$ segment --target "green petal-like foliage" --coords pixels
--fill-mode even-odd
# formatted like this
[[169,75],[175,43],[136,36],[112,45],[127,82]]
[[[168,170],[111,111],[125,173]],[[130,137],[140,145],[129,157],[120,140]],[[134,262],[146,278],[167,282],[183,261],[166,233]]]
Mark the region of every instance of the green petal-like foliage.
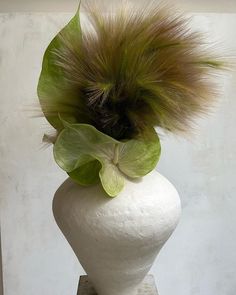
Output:
[[68,172],[68,175],[76,182],[81,185],[86,186],[92,185],[98,183],[99,181],[99,172],[101,168],[101,164],[99,161],[95,160],[94,160],[82,165],[76,169],[70,172]]
[[111,137],[99,131],[93,126],[86,124],[74,124],[66,123],[64,128],[60,133],[54,145],[54,158],[58,165],[65,171],[76,181],[80,184],[87,185],[96,183],[99,177],[103,187],[107,194],[114,197],[123,189],[125,181],[125,176],[132,178],[142,177],[155,168],[159,158],[161,149],[159,139],[154,130],[152,132],[152,137],[147,140],[143,137],[126,141],[118,141]]
[[59,62],[61,55],[64,51],[73,51],[74,55],[79,55],[80,53],[82,42],[82,34],[81,30],[79,9],[72,19],[54,38],[49,45],[44,54],[42,68],[38,84],[38,95],[42,110],[49,123],[56,129],[60,131],[63,127],[62,123],[58,115],[59,114],[63,115],[64,118],[71,122],[81,122],[88,121],[85,107],[83,101],[81,100],[82,96],[78,88],[73,85],[66,77],[65,72]]

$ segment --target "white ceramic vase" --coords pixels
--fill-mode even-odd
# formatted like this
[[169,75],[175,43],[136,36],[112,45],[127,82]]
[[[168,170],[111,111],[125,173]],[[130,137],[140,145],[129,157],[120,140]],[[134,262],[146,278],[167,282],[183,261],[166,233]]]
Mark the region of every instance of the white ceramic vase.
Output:
[[178,223],[181,211],[180,199],[175,188],[167,179],[154,170],[139,181],[127,180],[124,190],[115,198],[107,197],[100,184],[89,187],[82,187],[76,184],[72,180],[68,179],[60,186],[55,195],[53,203],[53,210],[56,221],[78,258],[80,262],[99,295],[137,295],[137,290],[139,286],[151,267],[159,251],[170,236]]

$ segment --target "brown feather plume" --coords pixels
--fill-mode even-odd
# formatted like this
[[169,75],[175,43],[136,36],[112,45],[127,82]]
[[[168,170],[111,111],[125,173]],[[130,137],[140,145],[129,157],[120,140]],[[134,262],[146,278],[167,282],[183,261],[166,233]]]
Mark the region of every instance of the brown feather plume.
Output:
[[[92,29],[82,32],[82,42],[78,48],[77,44],[73,44],[65,36],[61,37],[64,45],[55,52],[55,62],[63,73],[72,90],[78,93],[79,108],[77,117],[79,122],[92,124],[101,131],[117,139],[129,139],[137,136],[144,131],[156,126],[172,132],[188,131],[197,115],[207,112],[217,93],[217,86],[212,80],[213,75],[219,72],[225,66],[220,59],[214,56],[206,45],[202,34],[192,31],[189,19],[166,7],[151,5],[141,9],[122,7],[112,13],[104,14],[96,5],[89,5],[85,7]],[[50,110],[56,113],[61,112],[53,105]],[[70,112],[69,101],[66,110]]]

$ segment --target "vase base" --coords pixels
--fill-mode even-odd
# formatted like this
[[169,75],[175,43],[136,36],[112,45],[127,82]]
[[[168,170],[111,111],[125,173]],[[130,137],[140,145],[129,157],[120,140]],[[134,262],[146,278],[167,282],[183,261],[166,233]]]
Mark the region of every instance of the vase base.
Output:
[[[153,275],[147,275],[141,285],[137,292],[137,295],[158,295],[157,289],[155,283],[155,281]],[[84,276],[80,276],[79,284],[78,289],[77,295],[97,295],[97,294],[91,283],[90,284],[89,279],[87,275],[82,275]]]

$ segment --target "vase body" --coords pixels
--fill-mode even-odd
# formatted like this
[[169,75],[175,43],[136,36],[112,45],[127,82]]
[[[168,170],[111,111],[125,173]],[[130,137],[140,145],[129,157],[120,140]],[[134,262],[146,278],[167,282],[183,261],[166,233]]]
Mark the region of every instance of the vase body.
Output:
[[151,267],[158,253],[175,228],[179,220],[181,211],[180,199],[175,188],[167,179],[154,170],[139,181],[127,180],[124,190],[115,198],[107,197],[100,184],[88,187],[83,187],[76,184],[69,178],[60,186],[55,195],[53,203],[54,216],[58,225],[73,249],[94,287],[99,295],[137,295],[137,290],[139,286]]

